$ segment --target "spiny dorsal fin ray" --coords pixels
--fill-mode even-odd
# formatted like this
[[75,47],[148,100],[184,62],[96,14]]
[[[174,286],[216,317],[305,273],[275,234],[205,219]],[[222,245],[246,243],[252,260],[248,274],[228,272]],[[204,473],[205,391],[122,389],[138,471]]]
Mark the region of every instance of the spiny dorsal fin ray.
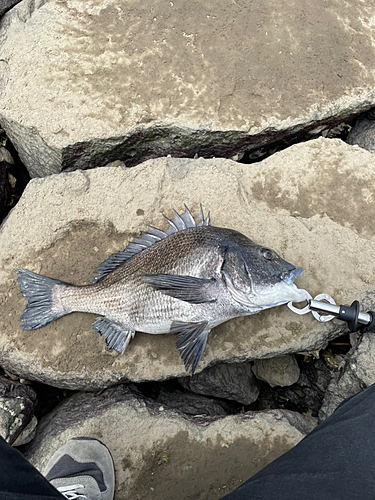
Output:
[[180,215],[181,218],[184,222],[187,228],[190,227],[195,227],[196,225],[195,221],[191,213],[187,207],[184,203],[185,211],[184,213]]
[[174,209],[175,214],[174,218],[172,220],[179,231],[186,229],[187,229],[187,227],[184,221],[178,213]]
[[158,241],[165,238],[169,235],[190,228],[201,226],[210,226],[210,213],[204,218],[202,205],[200,205],[200,213],[199,217],[200,221],[197,225],[188,207],[185,205],[185,212],[179,215],[175,210],[175,216],[171,220],[165,217],[168,221],[169,227],[165,232],[149,225],[147,233],[142,232],[140,237],[136,237],[127,246],[124,250],[111,255],[104,261],[100,265],[96,271],[98,275],[91,279],[90,283],[95,283],[101,280],[128,259]]
[[158,229],[153,227],[154,226],[147,226],[148,228],[148,234],[153,235],[159,238],[159,239],[163,239],[168,235],[163,231]]
[[178,228],[174,222],[173,219],[171,220],[163,214],[164,218],[168,221],[170,227],[166,230],[166,234],[169,235],[175,233],[179,231]]
[[202,204],[200,204],[200,212],[199,216],[200,222],[196,225],[199,226],[210,226],[210,212],[208,212],[208,214],[206,218],[204,217]]

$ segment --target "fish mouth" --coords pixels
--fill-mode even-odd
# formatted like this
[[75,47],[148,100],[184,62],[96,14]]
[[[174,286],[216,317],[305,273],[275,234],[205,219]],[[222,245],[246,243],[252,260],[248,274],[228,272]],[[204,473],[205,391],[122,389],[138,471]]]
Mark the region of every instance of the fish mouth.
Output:
[[280,278],[282,281],[289,285],[294,283],[293,282],[305,271],[302,267],[297,267],[287,272],[281,273]]

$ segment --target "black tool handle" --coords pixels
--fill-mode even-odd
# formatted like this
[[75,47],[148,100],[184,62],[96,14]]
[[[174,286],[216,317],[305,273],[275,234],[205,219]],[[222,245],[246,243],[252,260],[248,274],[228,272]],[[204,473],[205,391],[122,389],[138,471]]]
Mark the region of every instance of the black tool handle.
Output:
[[339,314],[337,318],[348,323],[348,327],[351,332],[357,331],[358,327],[359,306],[359,302],[356,300],[350,305],[352,306],[341,305],[339,310]]
[[311,310],[332,315],[343,321],[347,322],[349,330],[353,332],[357,330],[360,325],[365,331],[375,331],[375,312],[371,311],[364,314],[359,311],[359,301],[354,301],[351,306],[343,305],[339,306],[313,300],[309,300],[309,306]]

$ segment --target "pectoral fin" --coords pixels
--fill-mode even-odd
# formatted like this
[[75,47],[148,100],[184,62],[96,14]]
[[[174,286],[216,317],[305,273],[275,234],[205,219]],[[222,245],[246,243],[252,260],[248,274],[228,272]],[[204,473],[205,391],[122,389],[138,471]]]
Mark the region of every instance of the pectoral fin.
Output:
[[104,339],[108,348],[117,350],[122,355],[125,351],[131,339],[134,338],[135,332],[134,330],[126,329],[114,323],[103,317],[98,317],[92,325],[92,328],[101,335]]
[[206,321],[191,323],[176,321],[171,325],[170,333],[178,333],[178,339],[176,343],[176,347],[180,352],[180,356],[185,366],[185,370],[193,375],[195,372],[202,357],[210,331],[207,327],[209,323]]
[[215,279],[206,279],[187,276],[162,274],[154,275],[145,274],[141,277],[144,282],[150,285],[155,289],[165,294],[178,299],[195,304],[211,302],[216,301],[213,288],[216,281]]

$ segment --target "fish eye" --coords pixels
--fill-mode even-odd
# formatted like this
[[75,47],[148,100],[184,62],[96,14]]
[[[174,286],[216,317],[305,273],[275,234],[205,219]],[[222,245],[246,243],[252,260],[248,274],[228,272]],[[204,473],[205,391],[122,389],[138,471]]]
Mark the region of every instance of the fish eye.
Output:
[[274,254],[271,250],[267,249],[263,249],[262,252],[263,257],[268,260],[272,260],[274,258]]

